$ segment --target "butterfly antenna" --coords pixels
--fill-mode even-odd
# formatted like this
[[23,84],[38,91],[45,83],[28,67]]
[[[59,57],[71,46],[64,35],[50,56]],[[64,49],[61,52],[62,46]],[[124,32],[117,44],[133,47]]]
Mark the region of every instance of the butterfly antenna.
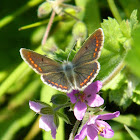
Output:
[[76,41],[69,53],[67,58],[67,62],[68,62],[70,55],[77,42],[77,39]]

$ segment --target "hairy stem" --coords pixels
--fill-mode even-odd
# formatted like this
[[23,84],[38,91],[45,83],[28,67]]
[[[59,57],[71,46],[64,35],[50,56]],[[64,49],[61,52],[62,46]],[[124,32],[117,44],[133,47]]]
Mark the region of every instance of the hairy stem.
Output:
[[47,39],[52,25],[54,17],[55,17],[55,11],[53,10],[51,15],[50,20],[47,26],[46,31],[43,37],[42,41],[42,45],[45,45]]
[[112,80],[124,67],[125,65],[124,61],[120,62],[119,64],[109,76],[102,81],[103,86],[104,86]]
[[74,136],[75,136],[77,130],[80,123],[80,121],[78,119],[75,124],[69,137],[69,140],[74,140]]

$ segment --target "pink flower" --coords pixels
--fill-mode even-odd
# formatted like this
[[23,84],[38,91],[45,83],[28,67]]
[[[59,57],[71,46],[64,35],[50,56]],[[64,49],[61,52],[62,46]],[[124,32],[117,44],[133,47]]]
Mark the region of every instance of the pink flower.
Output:
[[54,122],[54,116],[53,115],[49,115],[40,113],[41,109],[46,107],[46,105],[42,103],[31,101],[29,101],[29,103],[30,109],[31,109],[35,112],[42,115],[39,121],[39,128],[41,128],[45,130],[46,131],[50,131],[51,129],[51,134],[54,140],[56,137],[56,130],[57,128]]
[[109,120],[113,118],[117,117],[121,114],[119,113],[121,112],[117,111],[113,113],[109,113],[107,114],[94,116],[91,118],[89,120],[82,128],[80,132],[80,133],[75,136],[75,140],[83,140],[87,135],[87,139],[90,140],[98,140],[98,134],[103,137],[108,138],[109,138],[113,137],[114,133],[114,131],[112,130],[110,125],[104,121],[102,120]]
[[71,93],[67,94],[73,104],[75,103],[74,110],[74,114],[77,119],[78,120],[82,120],[83,117],[87,109],[87,105],[91,107],[97,107],[101,106],[104,102],[103,98],[102,98],[97,94],[95,93],[99,92],[100,88],[101,90],[102,84],[100,81],[97,81],[93,83],[88,86],[83,92],[79,92],[78,90],[73,90]]

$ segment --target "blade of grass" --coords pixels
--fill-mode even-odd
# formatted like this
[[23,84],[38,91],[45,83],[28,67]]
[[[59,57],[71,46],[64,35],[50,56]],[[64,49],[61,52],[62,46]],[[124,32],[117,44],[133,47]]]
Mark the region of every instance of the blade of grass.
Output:
[[30,0],[29,2],[17,10],[15,11],[17,12],[15,12],[11,14],[10,14],[2,19],[0,21],[0,28],[4,27],[5,26],[11,22],[18,16],[25,12],[32,7],[36,6],[37,5],[42,2],[44,1],[42,0]]

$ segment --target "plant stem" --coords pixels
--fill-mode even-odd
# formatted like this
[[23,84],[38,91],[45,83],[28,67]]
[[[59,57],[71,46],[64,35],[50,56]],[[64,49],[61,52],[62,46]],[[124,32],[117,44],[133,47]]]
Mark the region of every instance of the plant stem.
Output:
[[114,2],[114,0],[107,0],[111,11],[113,15],[119,23],[122,21],[121,17]]
[[51,15],[50,20],[47,26],[46,31],[43,37],[42,41],[42,45],[45,45],[47,39],[52,25],[54,17],[55,17],[55,11],[53,10]]
[[[26,25],[22,27],[19,28],[19,31],[31,28],[37,27],[48,23],[49,21],[49,19],[47,19],[42,21],[41,21],[33,23],[33,24]],[[58,16],[54,18],[54,22],[59,21],[63,19],[63,17]]]
[[77,130],[80,123],[80,122],[81,121],[77,120],[70,135],[69,138],[69,140],[74,140],[74,136],[75,136]]
[[123,61],[119,63],[119,64],[109,76],[102,81],[103,86],[104,86],[112,80],[124,67],[125,65],[124,61],[122,60]]
[[44,1],[42,0],[30,0],[29,2],[19,9],[17,10],[13,13],[7,16],[0,20],[0,28],[4,27],[5,26],[11,22],[18,16],[25,12],[32,7],[36,6],[37,5],[42,2]]

